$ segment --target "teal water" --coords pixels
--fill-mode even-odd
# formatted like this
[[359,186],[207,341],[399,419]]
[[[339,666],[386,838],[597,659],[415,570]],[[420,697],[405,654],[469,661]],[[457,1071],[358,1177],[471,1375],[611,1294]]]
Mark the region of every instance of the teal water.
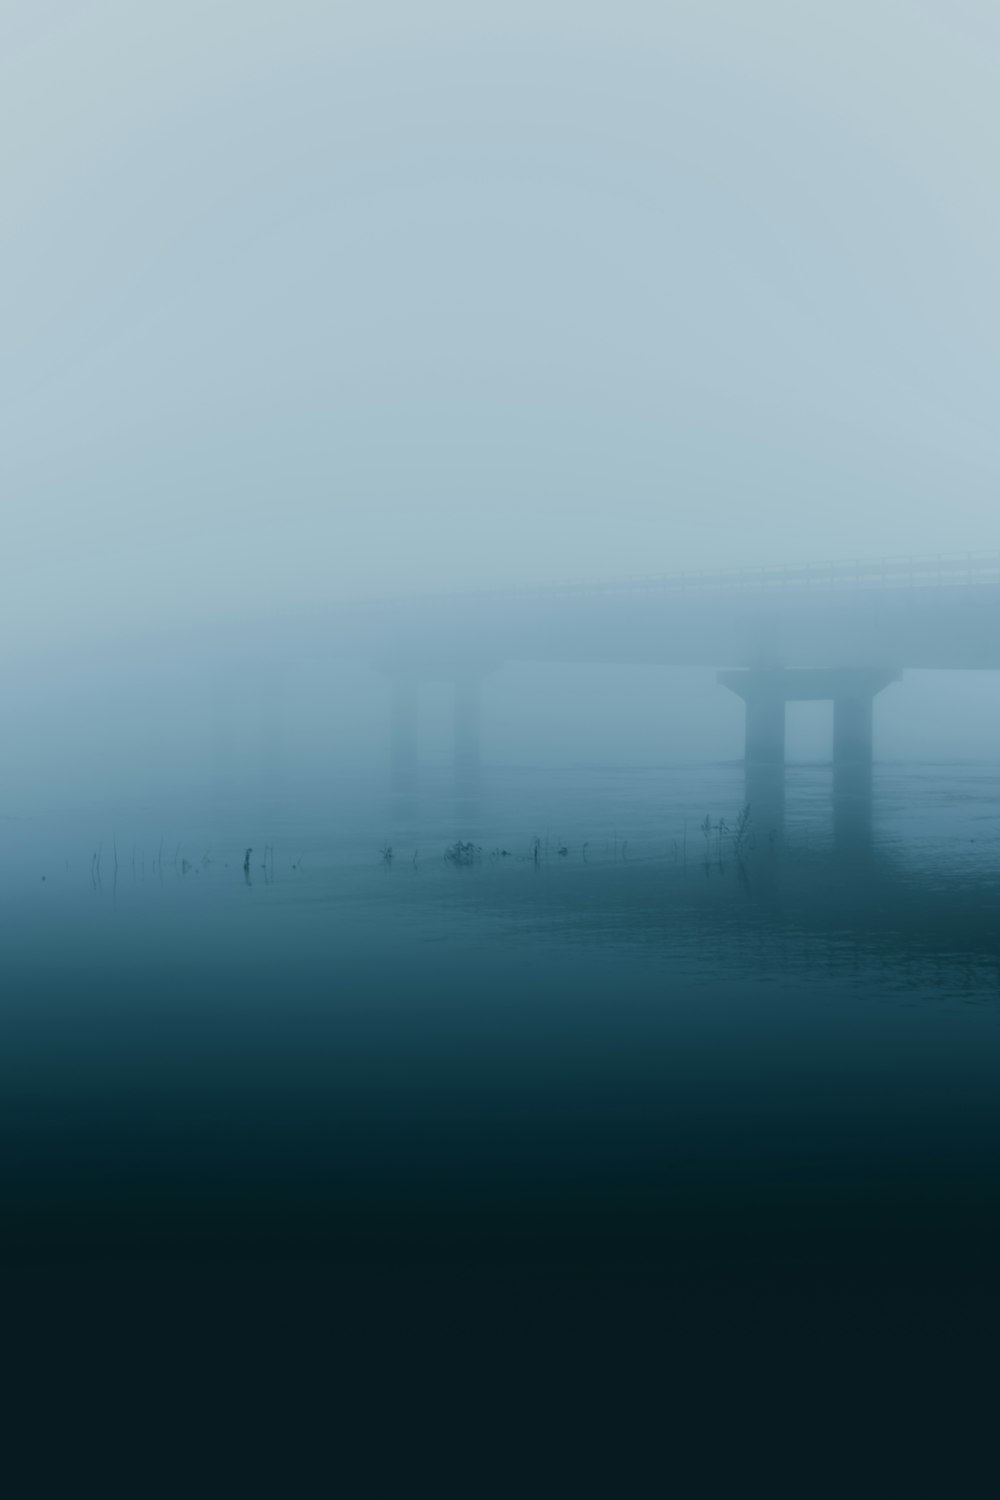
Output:
[[431,776],[418,797],[390,798],[378,778],[356,778],[232,805],[126,804],[2,821],[3,983],[0,1023],[0,1247],[9,1264],[315,1264],[356,1273],[634,1277],[731,1296],[794,1291],[802,1296],[992,1294],[1000,1234],[1000,767],[879,766],[870,788],[835,788],[828,767],[790,767],[782,805],[773,787],[755,802],[739,848],[735,831],[747,794],[740,766],[689,770],[586,768],[563,774],[491,771],[475,795]]

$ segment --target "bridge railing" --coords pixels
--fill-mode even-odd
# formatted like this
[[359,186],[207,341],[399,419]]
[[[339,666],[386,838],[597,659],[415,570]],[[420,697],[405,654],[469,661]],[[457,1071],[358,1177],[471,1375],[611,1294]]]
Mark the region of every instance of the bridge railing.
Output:
[[909,555],[808,564],[783,564],[751,568],[730,568],[707,570],[681,570],[612,581],[598,580],[485,588],[444,589],[377,599],[344,601],[345,605],[373,606],[427,604],[435,601],[513,598],[573,597],[616,594],[709,593],[721,592],[776,593],[970,587],[1000,587],[1000,552],[991,554],[944,554]]
[[[682,570],[615,581],[596,580],[552,585],[527,585],[516,588],[482,590],[487,595],[602,594],[623,592],[702,591],[733,590],[764,591],[940,587],[1000,584],[1000,554],[943,554],[905,555],[875,559],[858,559],[810,564],[782,564],[761,567],[702,570]],[[472,590],[461,590],[466,597]]]
[[[907,555],[874,559],[856,559],[814,564],[782,564],[765,567],[676,572],[632,581],[620,587],[660,590],[731,590],[776,591],[818,589],[835,590],[1000,585],[1000,554],[943,554]],[[617,586],[605,584],[593,586],[604,593]]]

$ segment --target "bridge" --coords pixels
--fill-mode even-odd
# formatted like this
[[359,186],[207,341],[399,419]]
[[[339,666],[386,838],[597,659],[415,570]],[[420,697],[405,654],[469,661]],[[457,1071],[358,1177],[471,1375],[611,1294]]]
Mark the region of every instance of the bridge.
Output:
[[442,677],[454,683],[454,751],[457,774],[474,778],[480,759],[480,695],[487,676],[507,661],[704,667],[716,670],[721,685],[737,693],[745,703],[747,765],[778,767],[784,762],[786,704],[801,699],[832,700],[834,707],[833,758],[835,765],[871,765],[874,699],[906,670],[1000,670],[1000,555],[939,555],[794,566],[676,573],[621,582],[446,593],[343,605],[334,614],[340,652],[369,659],[390,679],[392,764],[397,785],[413,784],[417,766],[417,705],[421,681]]

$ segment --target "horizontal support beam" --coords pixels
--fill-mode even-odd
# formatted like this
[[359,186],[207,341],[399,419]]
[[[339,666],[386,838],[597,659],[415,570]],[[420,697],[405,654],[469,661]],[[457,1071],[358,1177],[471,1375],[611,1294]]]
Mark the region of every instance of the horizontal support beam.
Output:
[[893,682],[901,680],[903,674],[900,669],[878,668],[828,668],[806,669],[763,668],[720,671],[717,675],[718,682],[728,687],[746,700],[817,701],[871,698]]
[[405,677],[417,683],[432,682],[466,682],[472,679],[481,680],[497,671],[501,664],[498,660],[476,657],[458,657],[444,658],[398,654],[394,656],[375,659],[370,663],[375,670],[394,678]]

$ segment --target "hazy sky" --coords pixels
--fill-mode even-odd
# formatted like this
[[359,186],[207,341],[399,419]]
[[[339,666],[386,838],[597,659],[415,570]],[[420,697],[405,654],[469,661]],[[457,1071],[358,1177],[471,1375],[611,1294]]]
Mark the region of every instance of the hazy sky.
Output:
[[0,0],[2,629],[42,636],[387,589],[653,572],[680,566],[1000,546],[1000,438],[996,416],[1000,320],[1000,10],[992,0],[690,0],[686,3],[424,0]]

